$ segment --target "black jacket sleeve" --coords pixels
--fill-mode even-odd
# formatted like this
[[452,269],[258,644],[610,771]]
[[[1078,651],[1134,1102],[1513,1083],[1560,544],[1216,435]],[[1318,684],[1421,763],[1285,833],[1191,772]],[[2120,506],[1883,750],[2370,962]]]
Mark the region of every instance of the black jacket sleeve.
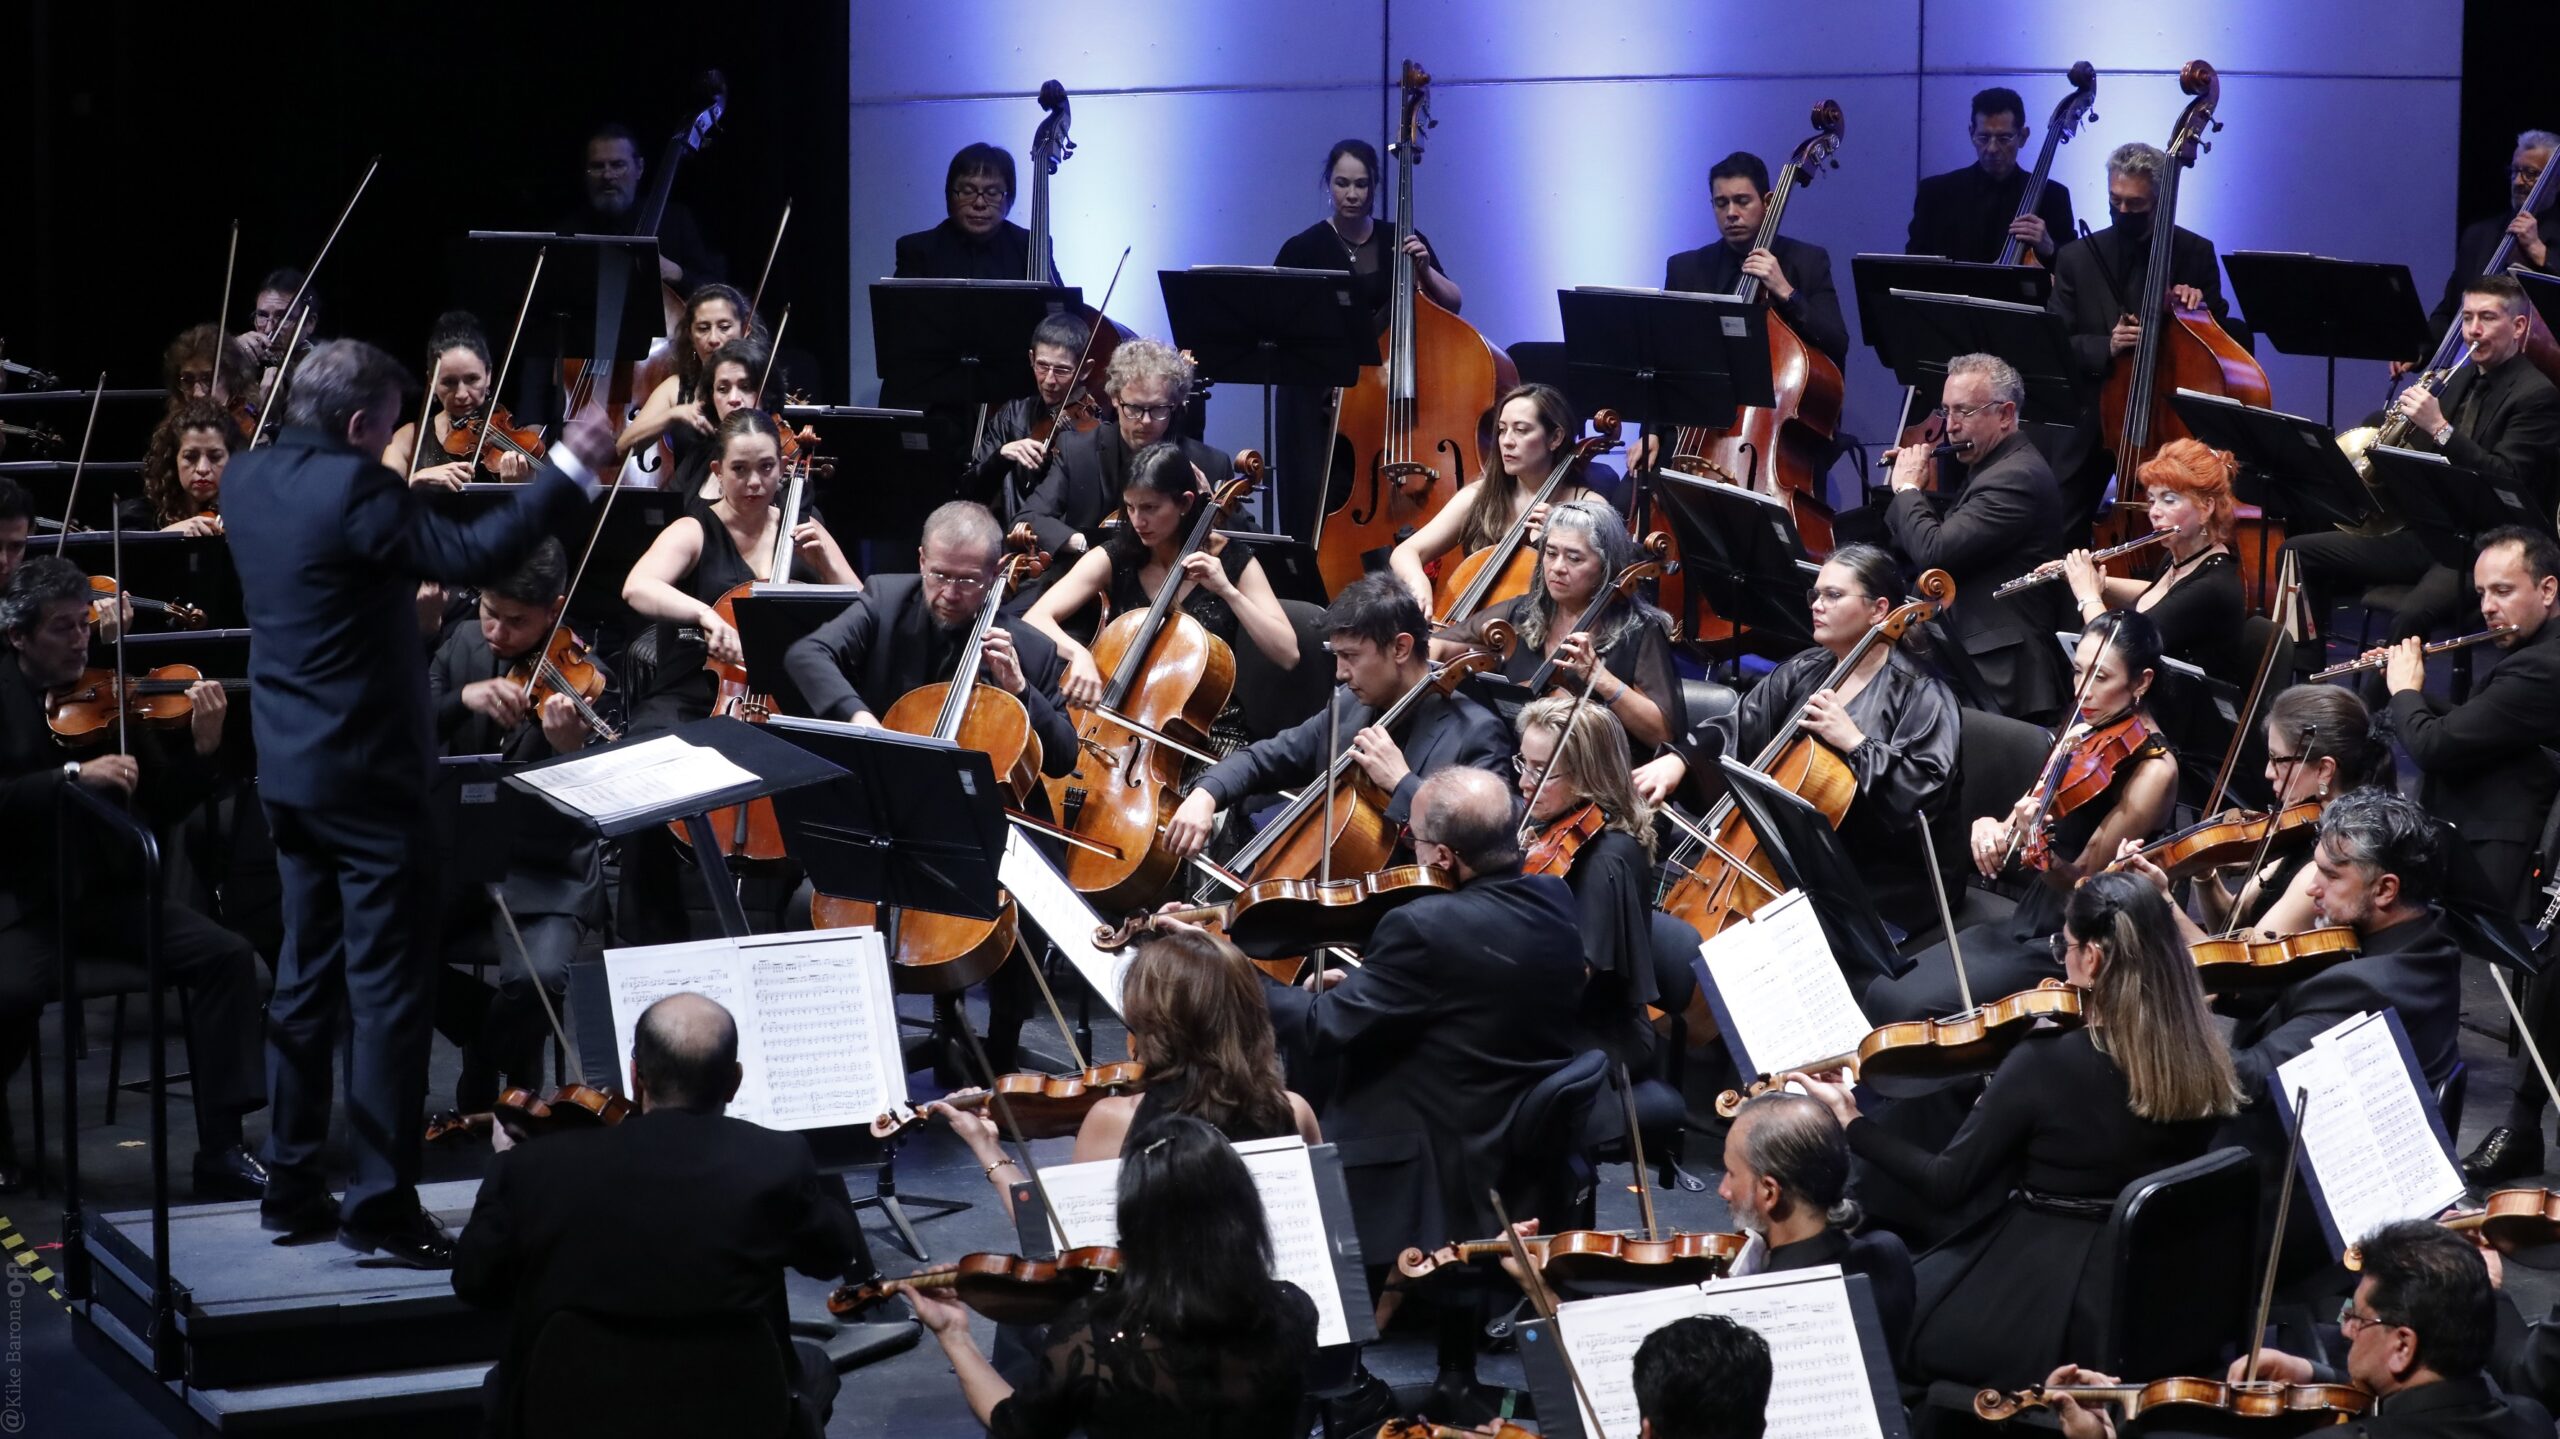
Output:
[[[1326,748],[1329,730],[1326,711],[1322,710],[1289,729],[1236,750],[1202,774],[1196,786],[1211,795],[1222,810],[1244,796],[1295,786],[1313,780],[1332,759]],[[1347,711],[1340,726],[1346,743],[1359,725]],[[1331,702],[1356,707],[1346,694],[1337,693]]]
[[1804,342],[1825,353],[1837,365],[1845,365],[1849,338],[1827,252],[1817,245],[1792,246],[1791,262],[1799,273],[1789,275],[1793,293],[1775,306]]
[[866,597],[857,597],[843,611],[785,650],[785,670],[819,718],[841,722],[870,711],[849,678],[862,666],[872,644],[878,642],[878,616]]

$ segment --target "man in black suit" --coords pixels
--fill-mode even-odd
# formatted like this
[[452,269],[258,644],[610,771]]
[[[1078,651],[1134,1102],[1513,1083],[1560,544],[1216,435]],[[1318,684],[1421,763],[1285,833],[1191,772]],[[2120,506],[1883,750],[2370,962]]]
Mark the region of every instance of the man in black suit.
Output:
[[1116,417],[1114,422],[1060,437],[1052,464],[1010,520],[1031,525],[1043,550],[1059,562],[1058,569],[1088,548],[1085,533],[1119,505],[1132,462],[1149,445],[1173,437],[1213,488],[1234,475],[1233,457],[1196,439],[1172,434],[1196,380],[1195,367],[1180,351],[1153,339],[1132,339],[1118,345],[1101,385]]
[[1770,193],[1767,167],[1757,155],[1737,151],[1717,163],[1709,172],[1711,198],[1720,235],[1718,242],[1668,257],[1664,290],[1712,294],[1732,294],[1746,275],[1758,281],[1773,310],[1807,344],[1827,355],[1835,365],[1843,365],[1850,342],[1825,248],[1783,236],[1773,236],[1765,248],[1757,244]]
[[[60,914],[56,854],[58,809],[65,788],[75,785],[120,803],[139,799],[141,813],[156,825],[173,826],[202,801],[210,788],[227,710],[222,684],[207,679],[189,687],[192,712],[181,742],[137,723],[128,730],[136,751],[118,754],[111,730],[86,760],[68,758],[47,725],[47,695],[79,680],[89,658],[91,593],[87,577],[68,561],[46,556],[19,567],[0,598],[0,1082],[15,1074],[30,1051],[40,1011],[58,990]],[[198,1139],[193,1168],[195,1191],[205,1198],[248,1199],[263,1193],[267,1173],[243,1145],[242,1115],[263,1105],[265,1092],[258,1066],[261,1017],[255,955],[247,940],[164,894],[158,912],[160,956],[167,980],[191,988],[189,1021]],[[136,907],[104,880],[128,873],[92,856],[76,878],[72,932],[83,954],[138,960],[143,937]],[[0,1189],[15,1189],[22,1176],[5,1115],[0,1113]]]
[[1846,1198],[1852,1158],[1841,1125],[1821,1102],[1806,1094],[1778,1091],[1754,1096],[1736,1114],[1723,1145],[1724,1173],[1717,1188],[1736,1225],[1754,1241],[1734,1265],[1735,1275],[1787,1271],[1837,1264],[1847,1273],[1868,1275],[1887,1342],[1897,1356],[1907,1336],[1916,1299],[1910,1253],[1900,1238],[1888,1231],[1854,1232],[1858,1205]]
[[[973,458],[963,475],[963,494],[989,506],[1009,526],[1055,462],[1056,448],[1051,442],[1032,438],[1033,426],[1055,413],[1074,388],[1078,367],[1084,361],[1091,329],[1080,316],[1064,312],[1043,317],[1032,333],[1028,358],[1036,387],[1034,395],[1014,398],[989,411]],[[1087,394],[1098,402],[1101,388],[1098,375]]]
[[[565,233],[631,235],[637,229],[639,200],[646,162],[631,131],[620,123],[600,124],[586,140],[583,174],[583,207],[559,218],[554,227]],[[725,259],[709,244],[692,212],[680,201],[668,200],[656,231],[661,281],[685,296],[703,284],[726,279]]]
[[12,479],[0,475],[0,589],[5,589],[12,575],[24,558],[33,522],[33,504],[26,490]]
[[1995,262],[2011,237],[2026,243],[2040,261],[2050,265],[2060,243],[2075,234],[2068,187],[2048,179],[2031,214],[2016,214],[2030,174],[2019,161],[2030,134],[2022,97],[2008,87],[1991,87],[1973,96],[1968,132],[1977,161],[1961,169],[1924,178],[1916,191],[1905,252],[1980,263]]
[[1419,787],[1437,770],[1454,767],[1495,768],[1511,755],[1511,731],[1490,710],[1459,692],[1422,695],[1406,713],[1401,737],[1373,723],[1378,716],[1430,678],[1429,621],[1403,582],[1383,571],[1364,576],[1337,596],[1324,617],[1339,684],[1329,708],[1286,730],[1238,750],[1204,772],[1163,830],[1166,847],[1186,858],[1205,846],[1218,812],[1244,797],[1295,789],[1321,776],[1335,758],[1334,734],[1377,788],[1391,797],[1383,812],[1389,826],[1407,822]]
[[[2538,129],[2520,133],[2507,171],[2511,204],[2509,211],[2465,225],[2458,235],[2455,262],[2438,305],[2429,313],[2430,324],[2439,335],[2457,323],[2465,287],[2485,273],[2492,255],[2511,233],[2517,240],[2511,265],[2548,273],[2551,269],[2545,229],[2560,237],[2553,218],[2560,210],[2560,185],[2555,185],[2545,196],[2540,210],[2527,209],[2532,190],[2560,146],[2560,136]],[[2410,366],[2394,364],[2395,376]]]
[[[286,935],[269,1014],[270,1182],[261,1217],[270,1228],[295,1236],[336,1228],[348,1246],[434,1267],[450,1262],[451,1240],[416,1201],[433,972],[432,842],[423,813],[434,751],[433,707],[416,637],[415,590],[424,578],[464,584],[498,577],[532,550],[549,528],[577,522],[587,510],[581,485],[547,463],[505,502],[465,521],[434,509],[377,458],[404,414],[405,367],[364,342],[328,341],[300,363],[277,443],[237,457],[224,477],[224,517],[254,638],[249,665],[259,778],[284,892]],[[333,1046],[352,1016],[351,1143],[355,1168],[342,1205],[331,1201],[319,1161],[329,1124]],[[612,446],[600,422],[568,432],[578,465],[590,471],[612,461]]]
[[2041,721],[2054,715],[2069,697],[2061,654],[2050,638],[2061,618],[2053,584],[2006,598],[1994,594],[1999,585],[2063,554],[2061,496],[2046,460],[2018,429],[2024,384],[2014,367],[1993,356],[1976,354],[1951,359],[1938,407],[1955,457],[1969,464],[1969,474],[1943,514],[1925,489],[1933,461],[1926,446],[1907,446],[1894,454],[1885,524],[1896,549],[1914,570],[1945,569],[1957,583],[1957,597],[1944,623],[1984,691],[1970,700],[2016,718]]
[[[2391,408],[2408,421],[2411,447],[2436,451],[2455,464],[2477,471],[2491,486],[2516,496],[2546,531],[2560,495],[2560,393],[2524,353],[2532,322],[2530,302],[2515,279],[2500,274],[2464,284],[2460,325],[2472,359],[2447,381],[2440,396],[2413,385],[2396,397]],[[2331,600],[2378,584],[2412,584],[2392,616],[2392,640],[2421,636],[2460,619],[2466,607],[2463,578],[2453,569],[2435,562],[2418,536],[2403,529],[2379,536],[2333,532],[2300,536],[2288,542],[2316,616],[2326,617]]]
[[[2107,159],[2109,227],[2060,246],[2053,259],[2054,285],[2048,307],[2066,320],[2081,377],[2091,385],[2092,401],[2053,467],[2064,479],[2066,534],[2085,535],[2117,459],[2104,448],[2094,394],[2115,364],[2127,362],[2139,345],[2144,324],[2161,317],[2139,315],[2156,236],[2153,221],[2160,183],[2169,158],[2156,146],[2135,142],[2119,146]],[[2169,271],[2170,301],[2179,309],[2206,309],[2218,323],[2230,319],[2215,250],[2209,239],[2173,225]]]
[[[600,845],[587,835],[562,844],[546,836],[517,843],[500,886],[504,914],[483,894],[456,895],[450,911],[485,923],[499,959],[498,984],[475,1042],[468,1045],[458,1104],[466,1111],[485,1110],[498,1091],[500,1075],[511,1085],[539,1092],[544,1045],[553,1033],[538,984],[557,1004],[565,994],[569,966],[581,949],[602,945],[605,904]],[[523,681],[509,672],[545,644],[566,602],[566,554],[558,541],[546,538],[512,574],[479,587],[476,624],[455,626],[428,664],[438,736],[446,755],[498,755],[511,762],[527,762],[581,749],[597,737],[567,695],[551,691],[528,703]]]
[[[2226,1142],[2246,1144],[2259,1158],[2264,1220],[2271,1225],[2288,1143],[2271,1101],[2270,1080],[2281,1065],[2310,1049],[2313,1037],[2360,1013],[2395,1008],[2428,1086],[2441,1085],[2459,1061],[2460,952],[2437,903],[2446,843],[2437,823],[2413,802],[2387,790],[2358,789],[2329,802],[2321,820],[2308,896],[2324,924],[2350,927],[2357,935],[2361,953],[2282,988],[2261,1010],[2241,1018],[2230,1040],[2245,1109],[2226,1125]],[[2327,1258],[2306,1197],[2297,1191],[2285,1241],[2288,1273],[2305,1272]]]
[[[1012,153],[981,141],[965,146],[952,157],[946,176],[947,218],[933,228],[900,236],[896,242],[894,278],[1021,280],[1029,278],[1030,233],[1006,218],[1016,194],[1016,172]],[[1052,285],[1061,284],[1053,263],[1047,278]]]
[[841,1383],[821,1347],[791,1338],[783,1270],[823,1278],[869,1278],[872,1268],[865,1238],[839,1187],[821,1178],[805,1139],[725,1116],[742,1078],[735,1021],[716,1001],[688,992],[650,1004],[635,1026],[631,1055],[633,1114],[617,1125],[550,1135],[516,1146],[502,1127],[492,1128],[498,1158],[487,1173],[454,1257],[453,1290],[467,1304],[510,1311],[509,1346],[485,1383],[492,1431],[510,1436],[527,1365],[547,1321],[563,1310],[640,1323],[751,1315],[764,1320],[781,1352],[802,1435],[821,1434]]

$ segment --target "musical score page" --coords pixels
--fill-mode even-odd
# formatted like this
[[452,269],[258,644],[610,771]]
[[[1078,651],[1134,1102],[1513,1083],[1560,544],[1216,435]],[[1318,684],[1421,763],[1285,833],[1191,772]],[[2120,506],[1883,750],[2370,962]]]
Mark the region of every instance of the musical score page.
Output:
[[1726,1036],[1748,1075],[1775,1074],[1855,1051],[1872,1029],[1850,992],[1808,895],[1793,889],[1741,922],[1702,942],[1699,967]]
[[1114,1014],[1119,1015],[1122,983],[1134,950],[1106,951],[1098,947],[1093,936],[1102,923],[1090,904],[1070,886],[1055,866],[1018,825],[1008,824],[1005,849],[998,874],[1005,888]]
[[603,826],[678,801],[706,797],[755,780],[756,776],[713,749],[670,734],[645,741],[606,748],[569,762],[518,772],[514,778]]
[[[1306,1143],[1297,1137],[1234,1144],[1261,1197],[1273,1246],[1273,1276],[1294,1283],[1311,1298],[1318,1318],[1317,1341],[1320,1348],[1350,1343],[1350,1333]],[[1116,1191],[1121,1160],[1113,1159],[1042,1168],[1040,1176],[1052,1213],[1065,1237],[1060,1248],[1117,1244]]]
[[1632,1359],[1645,1338],[1662,1326],[1691,1315],[1722,1314],[1758,1332],[1770,1347],[1773,1371],[1764,1439],[1883,1439],[1847,1289],[1836,1265],[1565,1303],[1558,1306],[1557,1334],[1590,1396],[1583,1408],[1585,1433],[1596,1439],[1636,1439],[1642,1428],[1632,1385]]
[[[2303,1127],[2302,1161],[2306,1175],[2341,1244],[2353,1244],[2377,1227],[2397,1220],[2431,1218],[2463,1199],[2465,1184],[2429,1118],[2432,1099],[2411,1067],[2387,1010],[2355,1016],[2314,1037],[2310,1049],[2279,1066],[2275,1079],[2285,1113]],[[2295,1091],[2308,1088],[2307,1122],[2293,1113]]]

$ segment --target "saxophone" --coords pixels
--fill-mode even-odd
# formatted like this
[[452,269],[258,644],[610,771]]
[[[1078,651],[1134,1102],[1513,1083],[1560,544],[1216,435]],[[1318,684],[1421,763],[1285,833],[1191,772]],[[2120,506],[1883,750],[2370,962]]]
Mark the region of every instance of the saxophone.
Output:
[[[2371,537],[2393,534],[2403,527],[2391,514],[2384,495],[2374,484],[2369,451],[2378,446],[2404,447],[2410,437],[2410,420],[2394,408],[2380,426],[2358,426],[2342,432],[2335,438],[2338,446],[2366,486],[2376,514],[2356,526],[2341,526],[2343,532]],[[2467,344],[2452,366],[2423,373],[2413,387],[2436,395],[2454,372],[2470,361],[2474,347]]]

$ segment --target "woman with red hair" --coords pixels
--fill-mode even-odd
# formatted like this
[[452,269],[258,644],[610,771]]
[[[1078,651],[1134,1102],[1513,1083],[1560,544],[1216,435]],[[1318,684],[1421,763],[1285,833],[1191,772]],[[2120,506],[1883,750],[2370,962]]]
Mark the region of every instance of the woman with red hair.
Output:
[[2137,473],[2149,496],[2149,521],[2154,532],[2173,532],[2151,578],[2119,578],[2102,574],[2087,550],[2074,550],[2062,562],[2083,623],[2112,608],[2145,612],[2160,628],[2166,653],[2226,679],[2232,677],[2236,644],[2246,612],[2245,589],[2237,560],[2229,548],[2235,505],[2230,476],[2235,466],[2232,456],[2188,437],[2169,441]]

